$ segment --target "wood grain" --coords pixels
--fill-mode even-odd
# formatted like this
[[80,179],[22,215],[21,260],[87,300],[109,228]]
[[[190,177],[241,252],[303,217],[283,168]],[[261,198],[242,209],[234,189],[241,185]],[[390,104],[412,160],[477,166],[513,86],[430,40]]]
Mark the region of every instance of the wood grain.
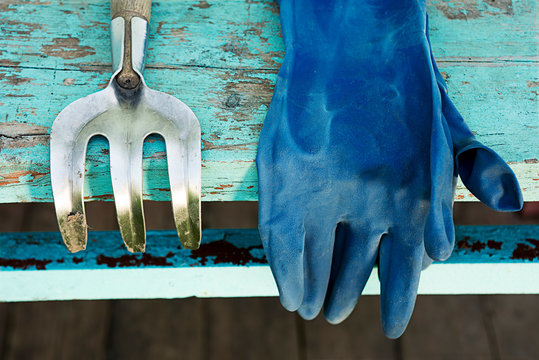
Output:
[[397,340],[389,340],[383,334],[380,324],[379,296],[362,296],[356,308],[349,318],[337,326],[329,324],[320,316],[312,321],[299,320],[304,328],[306,359],[311,360],[334,359],[362,359],[383,360],[398,359]]
[[[145,79],[150,87],[175,95],[194,110],[202,125],[202,201],[252,201],[257,199],[257,180],[254,160],[260,131],[283,55],[283,49],[276,2],[268,0],[254,2],[233,0],[214,2],[191,0],[154,1],[154,11],[146,63]],[[108,1],[96,1],[81,5],[73,1],[55,2],[51,5],[39,2],[21,4],[14,0],[1,6],[2,13],[1,26],[5,36],[0,39],[0,92],[5,94],[0,103],[0,202],[51,202],[48,151],[48,133],[54,117],[72,101],[104,87],[110,76]],[[493,2],[431,0],[428,6],[433,51],[449,88],[450,95],[479,139],[499,153],[517,173],[527,201],[539,200],[539,151],[536,129],[539,124],[537,97],[538,86],[536,29],[535,24],[536,2],[532,0]],[[167,201],[169,197],[164,144],[159,137],[151,137],[144,150],[144,199]],[[112,200],[106,140],[99,139],[91,142],[88,152],[85,190],[87,200]],[[456,193],[459,201],[476,200],[460,184]]]
[[6,303],[0,303],[0,358],[3,359],[7,351],[5,347],[7,343],[8,339],[8,334],[11,330],[9,315],[9,311],[12,306]]
[[276,298],[244,298],[242,299],[218,299],[206,300],[207,332],[207,338],[213,340],[212,345],[206,347],[205,359],[212,360],[239,360],[262,359],[288,359],[293,360],[300,359],[298,351],[298,341],[294,323],[295,315],[284,310]]
[[110,7],[111,19],[114,19],[115,17],[122,16],[126,13],[134,13],[140,16],[150,22],[151,8],[152,0],[110,0]]
[[483,297],[491,317],[492,325],[495,335],[499,353],[500,360],[520,360],[535,359],[539,353],[539,343],[537,340],[537,327],[539,323],[539,312],[537,311],[539,300],[539,296],[535,295],[517,296],[500,295],[496,296]]
[[106,359],[106,341],[108,329],[109,306],[107,302],[51,302],[47,303],[23,303],[10,305],[13,312],[13,322],[7,343],[6,360],[27,359],[59,360],[82,359]]
[[415,310],[408,327],[401,340],[402,344],[402,360],[441,360],[466,359],[487,360],[492,359],[490,346],[481,313],[479,296],[419,296],[417,300]]
[[138,359],[157,359],[164,360],[187,359],[201,359],[205,348],[212,339],[208,339],[205,335],[205,328],[210,324],[205,324],[202,303],[201,299],[183,299],[179,300],[135,300],[114,302],[113,323],[110,346],[111,350],[110,358],[119,360]]

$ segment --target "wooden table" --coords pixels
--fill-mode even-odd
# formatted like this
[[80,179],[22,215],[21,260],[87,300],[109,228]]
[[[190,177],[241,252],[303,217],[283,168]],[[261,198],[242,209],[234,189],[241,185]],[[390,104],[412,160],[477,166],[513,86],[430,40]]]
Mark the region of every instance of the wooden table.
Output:
[[[179,97],[195,111],[202,125],[202,201],[257,201],[255,156],[258,137],[284,53],[275,1],[154,1],[145,79],[149,86]],[[118,233],[91,233],[87,252],[70,255],[62,245],[59,233],[0,234],[0,301],[56,299],[140,298],[202,296],[272,296],[277,294],[256,230],[205,230],[202,249],[194,252],[178,249],[179,242],[171,232],[153,232],[148,236],[148,252],[144,255],[126,253]],[[28,4],[13,0],[0,3],[0,203],[51,202],[48,143],[50,127],[57,114],[70,102],[105,87],[110,76],[109,1],[35,1]],[[450,96],[480,140],[495,150],[510,164],[520,181],[526,201],[539,201],[538,62],[536,0],[493,2],[431,0],[428,7],[433,51],[449,88]],[[422,275],[420,293],[539,293],[539,226],[534,226],[458,227],[456,250],[448,262],[435,264]],[[85,200],[112,200],[106,140],[95,137],[88,147],[85,181]],[[169,200],[164,142],[158,136],[150,136],[144,147],[144,197],[148,200]],[[456,201],[477,201],[460,183],[456,194]],[[376,276],[372,275],[364,293],[377,293],[379,288]]]

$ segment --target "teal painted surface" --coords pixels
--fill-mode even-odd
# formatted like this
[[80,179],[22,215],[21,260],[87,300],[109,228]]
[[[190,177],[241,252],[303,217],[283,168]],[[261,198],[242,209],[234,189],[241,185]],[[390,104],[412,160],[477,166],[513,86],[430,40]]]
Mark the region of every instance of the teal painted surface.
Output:
[[[154,2],[145,79],[150,87],[176,95],[192,108],[200,119],[203,135],[202,153],[203,201],[257,200],[257,181],[254,160],[258,138],[283,52],[278,19],[278,9],[274,1],[265,0],[256,2],[232,1],[207,2],[170,0]],[[48,157],[48,133],[55,116],[70,102],[104,87],[110,75],[110,58],[108,24],[108,1],[85,2],[77,1],[19,3],[15,1],[0,4],[0,107],[0,202],[52,201]],[[500,153],[512,166],[520,180],[526,201],[539,200],[539,122],[537,97],[539,86],[536,15],[536,1],[484,2],[473,0],[456,1],[436,0],[429,3],[433,49],[447,80],[451,97],[480,139]],[[146,145],[144,155],[145,199],[169,200],[164,143],[154,136]],[[108,200],[112,199],[106,145],[104,139],[95,139],[89,147],[86,177],[86,196],[88,200]],[[456,199],[472,200],[466,191],[459,188]]]
[[[69,254],[61,242],[59,233],[0,233],[0,301],[22,301],[80,299],[201,297],[274,296],[278,294],[255,229],[236,230],[204,230],[203,235],[203,246],[197,251],[178,249],[179,243],[175,233],[170,231],[154,231],[148,233],[147,251],[144,255],[126,253],[118,232],[90,232],[88,250],[77,254]],[[454,254],[447,262],[433,264],[422,273],[419,290],[421,294],[510,293],[539,293],[539,226],[457,226],[457,242]],[[375,269],[367,284],[363,294],[379,294],[380,286]]]
[[[159,268],[234,266],[267,266],[257,229],[243,229],[235,230],[209,229],[203,231],[202,247],[194,251],[182,249],[175,231],[148,231],[147,240],[147,250],[145,254],[131,254],[126,251],[120,236],[119,232],[89,232],[88,250],[73,254],[68,252],[58,232],[38,233],[0,233],[0,271],[18,271],[51,270],[68,269],[73,270],[115,268],[144,268],[161,267]],[[468,263],[539,263],[539,226],[529,225],[525,226],[459,226],[456,233],[457,239],[454,253],[445,263],[461,264]]]

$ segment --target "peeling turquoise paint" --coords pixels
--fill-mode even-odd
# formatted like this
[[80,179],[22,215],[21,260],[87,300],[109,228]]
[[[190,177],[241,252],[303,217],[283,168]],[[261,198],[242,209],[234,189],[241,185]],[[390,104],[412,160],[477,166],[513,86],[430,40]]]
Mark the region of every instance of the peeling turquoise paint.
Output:
[[[202,188],[204,201],[257,200],[257,181],[254,160],[259,135],[283,53],[277,6],[274,1],[264,0],[253,2],[236,0],[209,2],[210,7],[199,7],[196,0],[153,1],[151,29],[145,78],[149,86],[180,98],[195,111],[202,125]],[[53,120],[66,105],[79,98],[103,88],[110,77],[109,1],[82,3],[78,1],[37,1],[27,4],[13,3],[3,7],[0,31],[0,111],[0,202],[52,201],[48,156],[48,133]],[[480,140],[493,148],[510,163],[520,179],[526,201],[539,201],[538,93],[539,89],[537,30],[535,25],[536,1],[491,2],[434,0],[429,2],[429,9],[433,51],[448,82],[450,95]],[[145,147],[143,166],[145,170],[144,198],[154,200],[169,200],[168,183],[163,142],[153,136]],[[111,190],[105,139],[94,139],[88,150],[85,197],[89,200],[111,200]],[[460,186],[456,198],[473,200]]]
[[[119,232],[89,232],[88,250],[71,255],[63,244],[59,233],[22,233],[0,234],[0,301],[19,301],[83,299],[140,298],[172,298],[194,296],[204,297],[227,296],[277,296],[277,290],[266,261],[256,229],[226,230],[204,230],[201,250],[193,251],[179,248],[180,243],[174,231],[148,231],[147,254],[130,254],[125,252]],[[456,232],[457,240],[455,252],[445,263],[435,263],[422,273],[419,289],[420,294],[513,293],[539,293],[539,226],[460,226]],[[375,269],[362,294],[379,294],[380,287]]]

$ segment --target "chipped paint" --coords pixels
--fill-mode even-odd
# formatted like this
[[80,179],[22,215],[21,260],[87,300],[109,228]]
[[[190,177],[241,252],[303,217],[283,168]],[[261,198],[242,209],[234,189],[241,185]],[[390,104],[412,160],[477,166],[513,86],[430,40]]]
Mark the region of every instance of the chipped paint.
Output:
[[53,43],[49,44],[43,45],[41,49],[46,56],[57,57],[70,60],[81,58],[91,55],[95,55],[95,50],[89,46],[79,46],[80,41],[78,38],[70,37],[65,38],[56,38],[52,39]]
[[16,171],[11,173],[6,173],[0,174],[0,187],[5,186],[12,184],[17,184],[30,183],[43,177],[49,174],[47,173],[41,173],[34,171]]
[[264,255],[259,257],[255,256],[250,252],[255,249],[262,250],[262,245],[251,246],[245,248],[239,247],[224,240],[220,240],[206,244],[202,244],[199,249],[193,250],[189,256],[197,261],[198,264],[204,266],[211,260],[213,264],[231,264],[236,265],[259,264],[267,264],[267,261]]
[[[150,86],[179,97],[195,111],[202,125],[202,184],[204,200],[257,200],[257,180],[254,160],[259,135],[283,55],[277,4],[274,0],[247,1],[193,1],[179,7],[176,1],[155,2],[160,10],[153,13],[145,79]],[[0,202],[51,201],[48,154],[48,132],[53,119],[70,102],[106,86],[110,73],[110,46],[107,26],[108,2],[85,2],[80,10],[70,2],[57,2],[50,6],[42,6],[40,2],[10,1],[0,21],[0,28],[12,31],[13,36],[1,37],[0,43],[0,93],[5,94],[0,105],[0,161],[3,175],[15,180],[20,173],[46,174],[37,181],[26,182],[33,174],[0,186]],[[428,3],[433,51],[448,82],[450,95],[480,140],[492,147],[511,164],[523,186],[526,201],[539,200],[538,165],[536,130],[539,126],[535,99],[538,80],[536,71],[537,51],[535,24],[536,1],[509,2],[505,0],[481,1],[455,1],[433,0]],[[151,137],[144,148],[144,199],[168,200],[168,178],[163,139]],[[106,141],[101,140],[90,143],[85,183],[85,200],[112,200]],[[450,19],[438,8],[443,5],[472,12],[477,9],[481,16],[463,21]],[[2,124],[15,121],[37,131],[30,133],[19,131],[7,134]],[[459,184],[457,199],[476,200]]]
[[528,243],[518,243],[512,255],[511,259],[524,260],[528,260],[532,261],[538,259],[539,259],[539,240],[535,239],[528,238],[524,240]]
[[46,260],[32,258],[20,259],[8,259],[0,258],[0,267],[10,267],[16,269],[26,270],[33,267],[37,270],[45,270],[47,264],[51,264],[52,260]]
[[503,243],[501,241],[489,240],[488,239],[487,244],[488,248],[496,250],[501,250],[501,247]]
[[457,247],[457,248],[462,249],[469,250],[473,252],[478,252],[484,249],[487,245],[484,243],[480,241],[470,242],[470,238],[471,237],[467,236],[461,240],[456,243]]
[[152,266],[172,266],[173,264],[169,262],[169,258],[171,258],[175,255],[170,251],[166,256],[154,256],[146,253],[138,255],[123,255],[119,257],[114,257],[103,255],[99,255],[96,259],[96,265],[105,265],[112,268],[117,267],[129,267]]
[[[126,254],[119,232],[89,232],[90,244],[82,256],[69,254],[62,242],[60,235],[55,232],[39,233],[0,233],[0,296],[3,301],[14,301],[42,299],[90,299],[126,297],[130,298],[145,297],[232,296],[278,295],[256,229],[230,230],[212,229],[203,231],[201,248],[194,251],[182,249],[175,231],[148,231],[146,254]],[[457,248],[446,262],[436,262],[423,272],[419,293],[539,293],[537,270],[539,265],[539,259],[536,255],[539,231],[539,225],[520,226],[456,226],[456,236],[458,241],[465,239],[471,244],[484,238],[502,244],[500,249],[486,248],[478,252]],[[376,282],[377,276],[375,269],[365,290],[367,294],[379,293],[380,284]],[[522,254],[512,254],[519,244],[527,245]],[[44,272],[35,270],[46,267],[50,271]],[[57,283],[65,285],[58,288]]]
[[212,6],[211,4],[210,4],[206,1],[200,1],[198,4],[194,5],[191,6],[196,7],[202,9],[206,9]]
[[494,16],[505,15],[510,16],[514,14],[512,0],[458,0],[454,1],[443,0],[434,2],[435,7],[444,14],[444,16],[451,20],[467,20],[476,19],[482,16],[489,15]]

